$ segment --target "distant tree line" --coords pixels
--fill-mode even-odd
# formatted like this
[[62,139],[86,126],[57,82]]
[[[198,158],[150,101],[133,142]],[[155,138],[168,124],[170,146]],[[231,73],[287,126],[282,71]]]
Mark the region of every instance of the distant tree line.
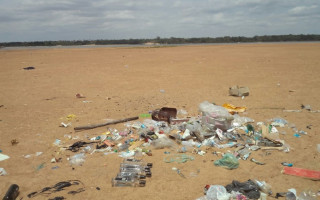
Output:
[[108,40],[71,40],[49,41],[43,41],[21,42],[10,42],[0,43],[0,47],[5,47],[28,46],[55,46],[59,45],[63,46],[82,45],[136,45],[148,43],[165,44],[185,44],[208,43],[235,43],[242,42],[240,43],[253,42],[278,42],[301,41],[320,41],[320,35],[311,34],[305,35],[302,34],[298,35],[294,35],[291,34],[287,35],[271,35],[248,37],[241,37],[243,36],[235,37],[230,37],[230,36],[211,38],[212,37],[192,38],[178,38],[174,37],[168,38],[162,38],[158,37],[153,39],[130,39]]

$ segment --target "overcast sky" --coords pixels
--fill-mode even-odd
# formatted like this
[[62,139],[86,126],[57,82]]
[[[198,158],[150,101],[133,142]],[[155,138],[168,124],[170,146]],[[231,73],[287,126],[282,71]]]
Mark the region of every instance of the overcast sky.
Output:
[[231,36],[244,36],[290,34],[320,34],[320,0],[179,0],[71,0],[0,0],[0,42],[21,41],[66,40],[147,38],[164,37],[208,37]]

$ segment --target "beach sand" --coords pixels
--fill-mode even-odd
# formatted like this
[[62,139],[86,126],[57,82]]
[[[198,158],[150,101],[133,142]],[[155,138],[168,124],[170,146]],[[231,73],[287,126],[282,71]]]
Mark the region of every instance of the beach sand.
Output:
[[[294,110],[300,109],[301,104],[312,106],[312,110],[320,110],[320,43],[312,43],[262,44],[237,44],[225,45],[130,48],[102,48],[66,49],[60,48],[24,50],[0,50],[0,106],[0,148],[3,153],[11,158],[0,162],[0,167],[5,169],[9,175],[0,176],[0,197],[4,195],[10,185],[16,182],[20,187],[20,197],[28,200],[27,194],[66,180],[80,180],[84,185],[85,191],[75,195],[67,194],[70,189],[45,196],[40,195],[31,199],[48,199],[63,195],[66,199],[147,199],[151,200],[170,199],[195,199],[203,195],[204,185],[227,185],[233,180],[244,181],[251,179],[263,180],[271,185],[274,193],[285,192],[290,188],[295,188],[298,193],[310,189],[319,192],[320,182],[298,177],[281,174],[282,167],[281,162],[293,163],[295,167],[313,170],[320,170],[320,152],[316,149],[320,141],[320,113],[312,113],[306,110],[299,113],[293,112],[283,112],[283,109]],[[247,107],[246,113],[242,114],[255,120],[265,122],[276,117],[281,117],[308,133],[298,138],[293,136],[294,132],[289,128],[280,129],[287,132],[279,135],[290,147],[290,152],[273,151],[268,155],[261,150],[252,153],[251,156],[267,165],[257,165],[253,162],[240,160],[239,169],[229,170],[213,165],[213,161],[221,158],[211,153],[215,151],[226,152],[234,149],[208,149],[204,156],[192,154],[196,160],[183,163],[164,163],[165,151],[175,152],[169,149],[152,150],[152,156],[145,156],[143,160],[153,163],[152,175],[144,188],[115,188],[111,186],[111,180],[117,173],[122,159],[116,154],[105,155],[102,153],[88,154],[83,165],[72,168],[66,158],[75,154],[67,151],[57,154],[60,150],[52,144],[57,138],[66,144],[71,144],[78,140],[69,140],[63,136],[67,134],[81,138],[97,136],[106,131],[108,127],[102,127],[86,131],[76,132],[72,129],[76,126],[106,122],[107,119],[119,119],[137,116],[142,113],[166,106],[186,110],[189,116],[198,116],[198,104],[206,100],[220,105],[227,103]],[[234,85],[250,87],[250,95],[244,98],[229,96],[228,89]],[[171,167],[179,168],[184,173],[200,170],[199,174],[193,177],[181,178]],[[65,118],[70,114],[76,115],[71,127],[65,128],[59,127],[61,122],[67,122]],[[53,157],[62,157],[62,163],[49,163]],[[124,124],[107,126],[123,130]],[[82,94],[87,98],[75,98],[76,93]],[[12,139],[18,140],[18,144],[11,146]],[[22,70],[30,66],[34,66],[35,70]],[[44,168],[35,170],[43,162]],[[40,156],[35,156],[36,152],[43,152]],[[312,125],[310,130],[306,125]],[[58,169],[51,168],[59,165]]]

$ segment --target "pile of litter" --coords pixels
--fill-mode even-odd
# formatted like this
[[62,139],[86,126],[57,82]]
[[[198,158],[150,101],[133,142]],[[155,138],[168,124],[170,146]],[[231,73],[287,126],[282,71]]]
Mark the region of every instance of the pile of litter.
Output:
[[[229,170],[237,169],[240,164],[239,160],[249,160],[255,165],[267,165],[253,156],[252,152],[262,150],[278,150],[286,153],[290,152],[290,145],[280,138],[280,134],[285,134],[292,131],[295,137],[302,137],[308,133],[299,129],[293,124],[282,118],[277,117],[267,121],[254,123],[254,119],[244,116],[239,116],[248,108],[235,106],[231,104],[217,105],[205,101],[199,104],[199,115],[189,117],[187,111],[164,107],[153,111],[147,114],[141,114],[142,121],[136,121],[140,117],[134,117],[111,121],[105,123],[86,126],[74,127],[74,131],[79,131],[121,123],[125,126],[123,130],[119,131],[113,128],[107,127],[105,131],[97,135],[80,139],[78,136],[65,135],[65,138],[56,139],[53,144],[56,148],[56,156],[51,159],[51,163],[57,163],[67,159],[72,167],[81,166],[85,163],[86,157],[95,153],[116,154],[124,159],[120,166],[120,171],[112,181],[112,186],[117,187],[142,187],[146,185],[146,177],[151,177],[151,163],[145,164],[140,157],[138,160],[135,156],[152,156],[152,151],[159,149],[170,149],[169,155],[164,158],[164,162],[169,163],[175,162],[182,163],[193,161],[195,157],[187,154],[191,153],[202,157],[212,149],[211,153],[222,157],[213,162],[213,166],[222,167]],[[220,185],[206,186],[205,191],[206,196],[198,199],[258,199],[272,194],[271,187],[263,181],[255,180],[249,180],[243,183],[235,181],[225,187]],[[320,180],[320,172],[304,169],[294,168],[292,163],[283,162],[284,168],[282,173],[310,178],[316,180]],[[29,198],[41,194],[62,190],[67,187],[81,183],[76,181],[60,183],[52,187],[47,187],[37,192],[29,194]],[[245,88],[230,88],[230,94],[237,96],[247,96],[250,92]],[[187,178],[179,168],[173,168],[182,178]],[[65,118],[70,122],[77,117],[74,115],[69,115]],[[70,128],[73,124],[69,123],[61,123],[61,127]],[[0,160],[9,159],[6,155],[0,153]],[[0,175],[8,175],[4,169],[0,167]],[[192,172],[190,176],[197,175],[200,171],[199,169]],[[38,170],[45,167],[44,162],[35,169]],[[227,153],[218,152],[221,149],[228,149]],[[38,152],[34,155],[39,156],[43,152]],[[293,195],[291,192],[280,195]],[[59,165],[51,168],[58,169]],[[32,155],[25,155],[26,159]],[[76,192],[83,192],[83,188]],[[70,152],[64,157],[66,151]]]

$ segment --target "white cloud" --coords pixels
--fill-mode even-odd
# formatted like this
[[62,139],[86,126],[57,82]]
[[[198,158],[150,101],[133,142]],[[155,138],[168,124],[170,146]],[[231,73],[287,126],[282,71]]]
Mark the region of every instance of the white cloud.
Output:
[[316,5],[304,6],[304,5],[302,6],[297,6],[289,10],[289,13],[295,15],[303,15],[314,14],[315,12],[319,13],[320,11],[318,6]]
[[174,1],[170,0],[138,0],[134,1],[122,0],[97,0],[93,1],[83,0],[26,0],[22,1],[14,0],[1,0],[0,13],[0,42],[13,41],[58,40],[95,39],[147,38],[152,38],[157,36],[166,37],[212,37],[229,35],[234,36],[248,36],[270,34],[307,34],[320,34],[320,2],[309,0],[302,1],[298,0],[283,1],[273,0],[235,0],[231,1],[221,0],[179,0]]

